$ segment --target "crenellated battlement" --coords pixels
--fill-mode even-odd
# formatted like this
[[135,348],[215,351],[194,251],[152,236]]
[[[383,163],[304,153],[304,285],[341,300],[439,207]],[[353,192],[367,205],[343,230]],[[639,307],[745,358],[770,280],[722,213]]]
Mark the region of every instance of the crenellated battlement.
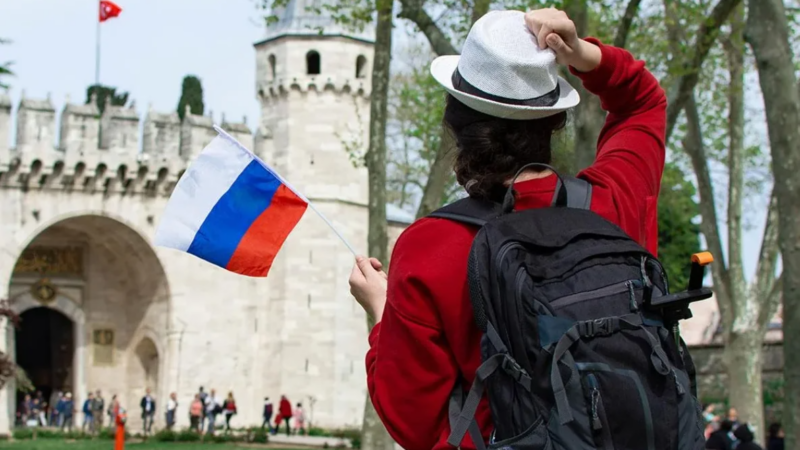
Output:
[[368,80],[362,79],[342,79],[338,80],[334,76],[319,76],[311,76],[293,77],[286,79],[277,79],[270,81],[263,81],[258,83],[257,87],[257,91],[261,100],[266,101],[287,95],[291,91],[297,91],[302,93],[306,93],[312,91],[320,92],[325,91],[330,91],[334,93],[369,98],[371,84]]
[[[175,112],[161,113],[149,108],[145,115],[140,129],[140,116],[133,103],[129,106],[106,105],[101,116],[95,101],[88,104],[75,104],[67,100],[58,118],[50,97],[43,100],[27,98],[23,94],[16,112],[16,144],[9,147],[12,107],[11,99],[6,95],[0,93],[0,186],[4,188],[41,189],[113,193],[128,195],[168,195],[190,162],[217,135],[212,117],[195,115],[188,112],[182,122]],[[221,127],[253,149],[254,135],[245,122],[226,122],[223,118]]]

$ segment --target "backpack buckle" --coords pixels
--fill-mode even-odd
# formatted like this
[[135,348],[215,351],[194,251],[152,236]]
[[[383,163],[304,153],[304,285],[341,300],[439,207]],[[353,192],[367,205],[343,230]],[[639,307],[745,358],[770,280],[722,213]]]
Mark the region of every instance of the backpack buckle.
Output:
[[510,356],[506,355],[500,367],[517,382],[523,382],[523,379],[529,378],[525,370]]

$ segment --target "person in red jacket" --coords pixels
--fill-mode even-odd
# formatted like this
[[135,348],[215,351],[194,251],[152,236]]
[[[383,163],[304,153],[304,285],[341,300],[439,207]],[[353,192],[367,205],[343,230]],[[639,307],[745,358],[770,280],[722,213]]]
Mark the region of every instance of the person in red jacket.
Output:
[[[391,436],[406,450],[449,449],[448,399],[459,375],[470,387],[480,362],[480,332],[474,320],[467,282],[468,255],[477,228],[440,218],[422,218],[405,230],[394,247],[388,278],[375,258],[358,257],[350,279],[351,291],[363,308],[378,322],[369,335],[369,349],[366,358],[368,389],[374,406]],[[573,22],[561,11],[546,9],[526,13],[519,28],[503,27],[509,33],[519,33],[527,26],[530,46],[555,53],[557,63],[568,66],[571,73],[581,80],[586,90],[599,97],[603,108],[608,114],[598,141],[596,161],[577,176],[593,185],[590,209],[615,224],[655,255],[657,251],[657,202],[665,156],[666,95],[653,75],[626,50],[606,45],[593,38],[579,39]],[[477,64],[471,73],[490,78],[490,83],[524,86],[530,80],[516,79],[518,66],[501,67],[487,63],[466,45],[451,86],[448,79],[439,80],[449,91],[444,124],[454,133],[458,146],[455,168],[457,179],[472,197],[503,201],[497,194],[504,192],[516,172],[523,164],[551,162],[551,135],[565,126],[566,113],[557,107],[496,106],[505,100],[495,95],[493,103],[456,99],[453,88],[481,97],[483,92],[455,76],[462,69],[462,61]],[[513,185],[517,194],[516,209],[550,207],[558,178],[550,170],[524,172]],[[493,429],[487,401],[483,398],[475,416],[485,442]],[[498,46],[497,52],[529,54],[535,50],[500,42],[503,36],[484,41],[484,46]],[[559,103],[570,96],[571,87],[560,79]],[[506,118],[520,112],[528,118],[541,112],[539,119]],[[460,448],[476,448],[469,436]]]
[[[285,421],[286,428],[286,432],[287,436],[291,434],[290,421],[293,415],[291,404],[286,397],[282,395],[279,406],[279,414],[282,420]],[[276,424],[276,434],[280,426],[279,420]]]

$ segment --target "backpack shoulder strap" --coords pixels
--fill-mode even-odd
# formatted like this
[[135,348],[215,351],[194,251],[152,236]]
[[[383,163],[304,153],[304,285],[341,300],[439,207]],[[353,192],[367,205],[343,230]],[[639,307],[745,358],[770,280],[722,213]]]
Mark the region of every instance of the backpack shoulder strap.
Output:
[[567,208],[582,209],[588,209],[592,204],[592,186],[588,181],[573,177],[563,177],[564,181],[562,186],[560,177],[556,183],[556,189],[553,195],[553,201],[552,206],[556,206],[560,194],[562,193],[561,188],[563,186],[567,196]]
[[[585,180],[573,177],[563,177],[563,186],[565,190],[567,198],[567,207],[577,209],[582,209],[589,210],[591,205],[592,185]],[[562,186],[561,179],[558,179],[552,203],[552,206],[556,206]]]
[[447,219],[480,227],[486,224],[488,221],[501,215],[502,211],[502,206],[496,203],[470,198],[464,198],[443,207],[429,214],[428,217]]

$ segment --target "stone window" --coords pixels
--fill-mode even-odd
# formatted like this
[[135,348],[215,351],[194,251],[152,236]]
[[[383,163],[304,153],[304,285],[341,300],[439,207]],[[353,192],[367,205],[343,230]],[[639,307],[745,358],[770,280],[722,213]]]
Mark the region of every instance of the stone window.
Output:
[[367,60],[364,55],[358,55],[356,62],[356,78],[361,79],[366,78],[366,68]]
[[311,50],[306,54],[307,74],[310,75],[319,75],[321,72],[321,58],[319,53],[315,50]]
[[268,58],[269,63],[271,72],[271,79],[273,82],[276,78],[276,58],[274,54],[270,54]]
[[93,332],[93,348],[94,352],[93,359],[95,365],[109,365],[113,364],[114,350],[114,331],[110,329],[95,329]]

